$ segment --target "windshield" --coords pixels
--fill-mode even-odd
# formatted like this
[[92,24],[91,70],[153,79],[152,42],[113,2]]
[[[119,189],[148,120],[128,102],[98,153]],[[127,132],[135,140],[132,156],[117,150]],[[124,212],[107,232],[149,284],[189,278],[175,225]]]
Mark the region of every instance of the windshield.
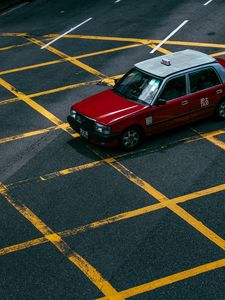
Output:
[[121,94],[125,97],[132,100],[139,101],[137,100],[142,101],[148,104],[150,104],[151,103],[159,88],[161,84],[162,80],[159,79],[151,75],[146,74],[136,69],[133,69],[128,73],[114,86],[113,90]]

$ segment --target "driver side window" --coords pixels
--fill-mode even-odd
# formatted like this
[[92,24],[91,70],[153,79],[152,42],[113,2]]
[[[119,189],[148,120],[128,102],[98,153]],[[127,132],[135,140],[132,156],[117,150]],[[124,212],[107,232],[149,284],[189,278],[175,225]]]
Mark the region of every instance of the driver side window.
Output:
[[167,82],[160,96],[158,97],[161,99],[163,99],[167,101],[181,97],[185,95],[186,95],[186,80],[185,75],[182,75],[182,76],[174,78]]

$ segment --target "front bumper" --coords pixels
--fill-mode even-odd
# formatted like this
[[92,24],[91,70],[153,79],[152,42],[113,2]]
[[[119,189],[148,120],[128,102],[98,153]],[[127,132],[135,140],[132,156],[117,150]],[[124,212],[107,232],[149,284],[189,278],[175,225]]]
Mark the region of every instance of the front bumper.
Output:
[[[83,124],[78,123],[70,114],[67,118],[67,120],[72,129],[73,129],[81,135],[81,139],[82,138],[91,142],[98,145],[108,147],[113,147],[118,145],[119,139],[119,134],[111,133],[113,134],[107,134],[107,135],[97,132],[92,129],[88,128]],[[82,135],[82,130],[87,132],[89,134],[86,136]]]

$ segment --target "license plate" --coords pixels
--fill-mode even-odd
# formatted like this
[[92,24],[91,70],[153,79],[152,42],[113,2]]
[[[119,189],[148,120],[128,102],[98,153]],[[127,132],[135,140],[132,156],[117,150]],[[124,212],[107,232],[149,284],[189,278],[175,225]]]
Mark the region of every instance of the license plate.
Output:
[[80,128],[80,136],[86,139],[88,139],[88,131],[84,130],[85,129]]

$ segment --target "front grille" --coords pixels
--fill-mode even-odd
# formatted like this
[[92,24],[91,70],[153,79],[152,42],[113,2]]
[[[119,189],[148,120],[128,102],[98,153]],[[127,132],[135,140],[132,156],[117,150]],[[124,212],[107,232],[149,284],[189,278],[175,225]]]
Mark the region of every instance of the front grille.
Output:
[[76,116],[75,120],[80,124],[82,128],[90,129],[94,129],[94,127],[95,121],[79,113],[77,113]]

